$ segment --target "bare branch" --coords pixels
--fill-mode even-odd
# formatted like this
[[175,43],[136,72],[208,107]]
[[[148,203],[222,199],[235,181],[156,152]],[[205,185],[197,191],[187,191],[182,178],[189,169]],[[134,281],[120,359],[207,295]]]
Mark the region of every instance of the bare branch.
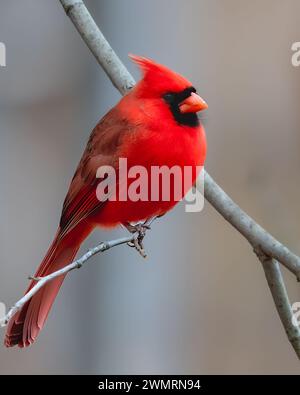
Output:
[[72,0],[60,0],[60,1],[64,8],[66,13],[70,18],[85,42],[101,66],[105,71],[114,86],[123,94],[124,94],[135,85],[135,81],[109,44],[101,32],[87,9],[82,1]]
[[267,257],[260,249],[255,251],[263,266],[264,272],[276,306],[279,315],[283,325],[285,329],[289,340],[298,356],[300,355],[300,331],[299,326],[295,326],[293,323],[293,313],[287,292],[281,272],[280,266],[278,262],[274,259]]
[[80,258],[59,270],[52,273],[44,277],[34,278],[29,278],[36,281],[36,283],[31,289],[28,293],[27,293],[17,302],[14,305],[8,312],[5,317],[0,320],[0,326],[6,326],[9,321],[37,292],[49,282],[56,278],[69,272],[75,269],[79,269],[93,256],[101,252],[101,253],[110,249],[116,246],[124,244],[133,243],[133,244],[141,255],[145,258],[145,253],[142,254],[140,250],[141,248],[140,244],[138,240],[139,235],[135,233],[127,237],[122,238],[115,240],[110,241],[102,242],[97,246],[91,249]]
[[281,263],[296,276],[299,281],[300,277],[300,258],[289,250],[289,249],[277,240],[257,223],[236,204],[212,178],[206,171],[205,176],[205,186],[204,191],[205,197],[218,212],[233,226],[249,241],[253,248],[260,248],[266,255],[275,259]]
[[150,231],[152,223],[159,217],[153,217],[142,223],[135,225],[131,225],[131,229],[129,229],[131,235],[129,236],[110,241],[102,242],[97,246],[91,249],[81,257],[61,269],[49,274],[49,275],[42,277],[29,277],[29,279],[37,282],[19,301],[18,300],[3,318],[0,319],[0,326],[5,327],[10,320],[37,292],[49,282],[58,277],[64,275],[73,270],[81,268],[85,262],[89,260],[93,256],[101,252],[101,253],[119,245],[125,244],[136,249],[139,254],[144,258],[148,257],[143,246],[143,240],[148,229]]

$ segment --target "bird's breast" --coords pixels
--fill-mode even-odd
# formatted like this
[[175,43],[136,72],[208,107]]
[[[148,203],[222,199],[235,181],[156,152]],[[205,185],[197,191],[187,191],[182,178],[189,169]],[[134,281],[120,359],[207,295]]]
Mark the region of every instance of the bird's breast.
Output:
[[99,215],[99,221],[103,225],[114,225],[115,223],[134,222],[167,212],[179,202],[193,185],[204,163],[206,152],[206,142],[204,129],[200,126],[196,128],[186,128],[160,129],[146,128],[134,131],[125,141],[119,152],[119,163],[117,171],[117,187],[114,201],[107,202]]

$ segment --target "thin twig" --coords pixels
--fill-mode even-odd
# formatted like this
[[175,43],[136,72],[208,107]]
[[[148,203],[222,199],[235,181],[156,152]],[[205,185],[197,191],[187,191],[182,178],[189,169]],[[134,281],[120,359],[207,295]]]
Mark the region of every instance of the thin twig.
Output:
[[[91,257],[99,253],[101,253],[119,245],[131,243],[135,243],[138,238],[138,234],[132,234],[132,235],[122,238],[110,241],[102,242],[97,246],[91,249],[78,259],[69,264],[61,269],[50,274],[44,277],[40,277],[36,278],[30,277],[30,279],[36,280],[36,284],[32,287],[30,291],[24,295],[21,299],[14,304],[14,305],[8,312],[0,321],[0,326],[6,326],[9,321],[15,314],[18,311],[43,287],[49,282],[58,277],[64,275],[72,270],[81,268]],[[140,254],[140,245],[137,249]],[[138,241],[137,244],[138,247]]]
[[131,247],[134,247],[143,258],[147,257],[143,244],[143,240],[146,234],[147,230],[151,229],[151,225],[158,217],[152,217],[143,223],[132,226],[133,230],[129,236],[110,241],[102,242],[97,246],[91,249],[81,257],[61,269],[49,274],[49,275],[42,277],[29,277],[30,280],[36,281],[36,284],[18,301],[17,301],[4,317],[0,319],[0,326],[5,327],[9,321],[37,292],[49,282],[58,277],[64,275],[72,270],[81,268],[85,262],[95,255],[106,251],[118,245],[126,244]]

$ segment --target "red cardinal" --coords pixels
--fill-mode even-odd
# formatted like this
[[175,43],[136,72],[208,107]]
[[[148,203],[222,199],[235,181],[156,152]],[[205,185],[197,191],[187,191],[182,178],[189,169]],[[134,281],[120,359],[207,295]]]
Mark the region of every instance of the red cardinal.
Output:
[[[97,169],[101,166],[112,166],[118,175],[118,166],[119,158],[126,158],[128,168],[138,165],[150,170],[151,166],[181,166],[190,166],[194,169],[192,178],[182,191],[182,197],[193,185],[197,176],[197,168],[204,165],[206,150],[205,132],[198,119],[196,113],[207,108],[207,104],[197,95],[196,90],[188,80],[164,66],[142,57],[132,56],[133,61],[142,69],[143,77],[133,89],[113,108],[102,118],[93,131],[71,183],[63,205],[60,223],[53,242],[34,276],[38,277],[45,276],[65,266],[73,260],[81,244],[96,226],[115,226],[148,219],[165,213],[177,203],[173,198],[168,201],[112,201],[106,197],[102,199],[95,193],[100,181],[96,178]],[[31,299],[9,322],[4,344],[8,347],[16,346],[25,347],[33,343],[43,327],[52,305],[64,279],[64,275],[50,282],[36,293]],[[27,291],[35,284],[34,280]],[[118,185],[120,190],[125,185]],[[117,176],[117,184],[121,178]]]

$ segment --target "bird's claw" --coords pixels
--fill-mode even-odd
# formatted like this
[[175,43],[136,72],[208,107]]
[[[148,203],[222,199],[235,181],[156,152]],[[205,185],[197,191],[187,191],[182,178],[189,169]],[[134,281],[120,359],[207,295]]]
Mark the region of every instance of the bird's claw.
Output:
[[142,257],[146,258],[148,256],[147,255],[144,249],[143,240],[146,234],[147,229],[148,230],[152,228],[146,223],[139,223],[135,225],[129,224],[129,223],[125,225],[129,232],[135,234],[132,241],[128,243],[127,244],[131,247],[135,248],[139,253]]
[[140,234],[141,235],[145,235],[146,231],[151,229],[150,225],[147,224],[147,222],[143,223],[139,223],[134,225],[129,223],[124,224],[124,225],[129,232],[133,234],[136,233]]
[[38,282],[42,280],[42,277],[28,276],[28,279],[34,281]]

